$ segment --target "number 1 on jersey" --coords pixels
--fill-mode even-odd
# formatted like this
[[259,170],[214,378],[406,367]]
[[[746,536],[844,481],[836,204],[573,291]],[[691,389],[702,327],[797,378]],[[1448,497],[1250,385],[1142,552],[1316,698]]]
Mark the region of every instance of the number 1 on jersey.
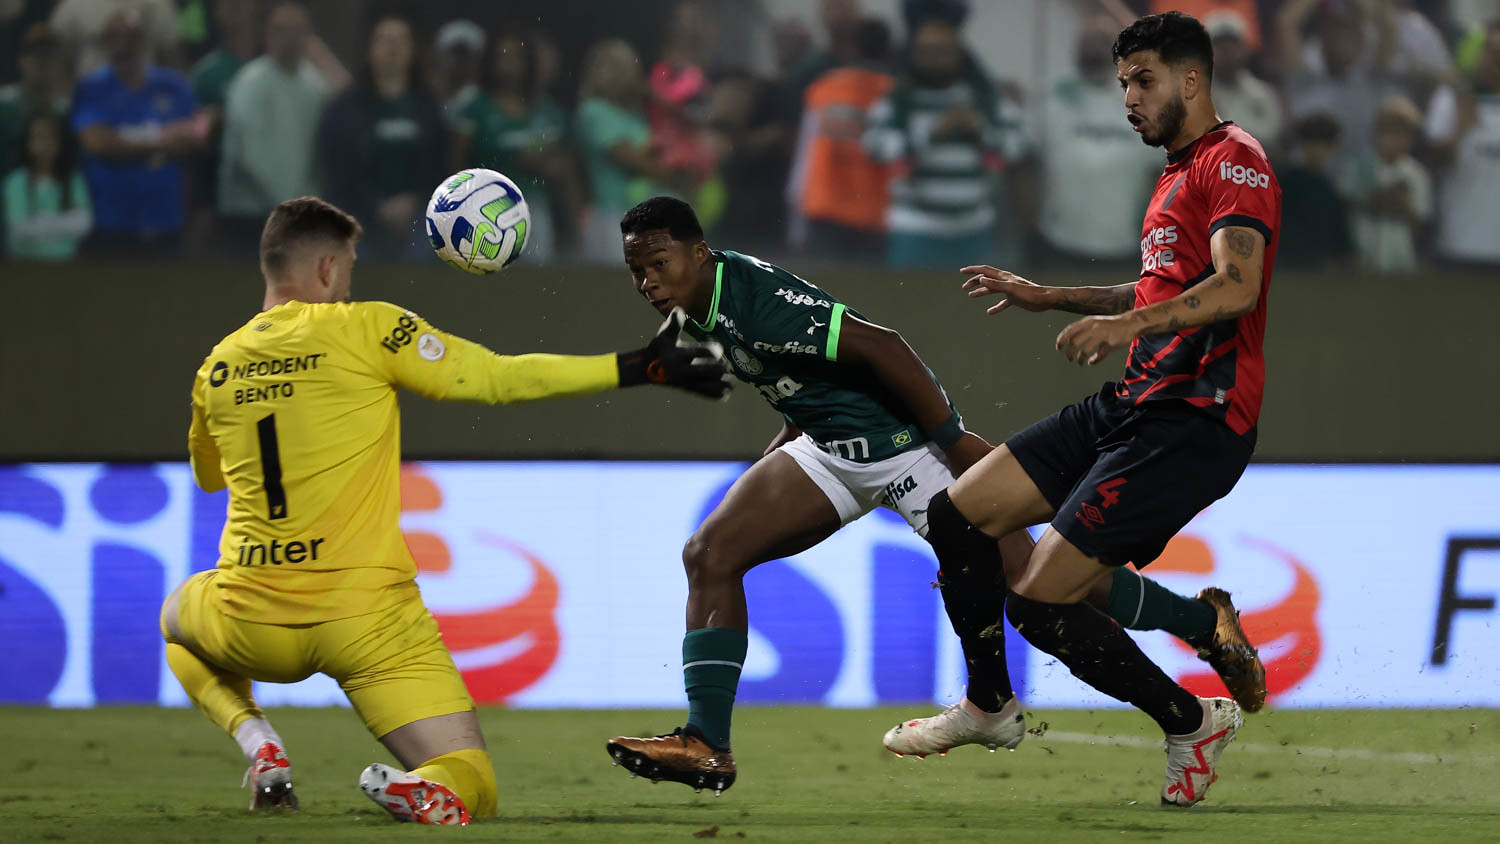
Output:
[[282,480],[282,472],[279,453],[279,447],[275,425],[275,413],[258,420],[257,426],[264,486],[268,508],[268,519],[273,520],[285,518],[287,514],[287,502]]

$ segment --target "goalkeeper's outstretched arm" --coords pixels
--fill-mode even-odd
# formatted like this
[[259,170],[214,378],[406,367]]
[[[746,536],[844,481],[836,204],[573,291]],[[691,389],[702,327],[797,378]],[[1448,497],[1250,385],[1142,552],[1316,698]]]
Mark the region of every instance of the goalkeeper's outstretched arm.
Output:
[[511,404],[588,395],[649,382],[676,387],[717,399],[731,389],[718,345],[682,338],[683,315],[673,313],[646,347],[628,352],[583,356],[548,354],[499,355],[477,343],[432,328],[410,313],[401,316],[411,324],[405,329],[411,349],[397,349],[391,362],[394,383],[433,399],[488,404]]

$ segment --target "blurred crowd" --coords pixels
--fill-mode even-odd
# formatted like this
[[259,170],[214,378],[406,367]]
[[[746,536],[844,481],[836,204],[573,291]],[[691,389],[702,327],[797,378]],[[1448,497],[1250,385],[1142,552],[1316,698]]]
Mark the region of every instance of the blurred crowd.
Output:
[[692,200],[716,244],[768,256],[948,268],[965,264],[1116,268],[1137,252],[1143,208],[1162,165],[1162,152],[1144,146],[1127,123],[1109,50],[1116,32],[1135,15],[1180,8],[1202,20],[1216,44],[1214,94],[1221,116],[1241,124],[1267,147],[1284,190],[1281,268],[1407,273],[1423,267],[1500,266],[1500,0],[1060,0],[1077,23],[1070,71],[1028,81],[996,78],[985,55],[1007,46],[973,39],[970,0],[820,0],[816,17],[775,17],[787,3],[745,0],[772,33],[770,69],[745,66],[714,46],[734,37],[714,0],[668,4],[654,44],[611,38],[569,52],[567,31],[543,26],[487,27],[463,18],[431,24],[426,14],[371,14],[360,48],[339,56],[320,38],[306,4],[274,0],[0,0],[0,177],[3,181],[4,254],[11,260],[252,257],[265,213],[283,199],[316,192],[354,212],[368,227],[362,258],[382,262],[428,260],[422,218],[428,194],[448,172],[477,165],[502,171],[520,183],[538,221],[527,247],[528,262],[619,261],[618,217],[634,203],[661,192]]

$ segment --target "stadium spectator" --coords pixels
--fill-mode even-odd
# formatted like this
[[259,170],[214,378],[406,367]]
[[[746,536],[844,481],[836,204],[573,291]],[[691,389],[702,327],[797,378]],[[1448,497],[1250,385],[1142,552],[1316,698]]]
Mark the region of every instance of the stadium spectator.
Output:
[[206,54],[194,64],[190,73],[196,97],[200,106],[214,118],[216,125],[220,122],[230,84],[239,69],[256,56],[258,47],[258,0],[215,0],[214,13],[220,46]]
[[1382,103],[1376,117],[1371,151],[1345,160],[1338,183],[1351,206],[1354,243],[1361,265],[1378,272],[1407,273],[1417,269],[1417,241],[1419,228],[1431,217],[1433,208],[1431,180],[1426,171],[1411,155],[1420,132],[1423,117],[1417,106],[1404,96],[1392,95]]
[[667,166],[659,151],[653,146],[643,108],[647,90],[638,56],[628,43],[616,38],[595,44],[585,61],[575,127],[592,193],[593,208],[583,233],[583,255],[591,261],[615,263],[620,260],[618,220],[639,201],[661,192],[660,184],[685,189],[691,179]]
[[1420,102],[1426,102],[1439,83],[1451,79],[1454,67],[1451,52],[1438,26],[1423,13],[1412,7],[1412,0],[1383,0],[1374,4],[1373,14],[1377,31],[1387,31],[1383,37],[1389,41],[1390,56],[1386,64],[1394,81],[1411,97]]
[[885,254],[884,228],[889,198],[886,172],[881,164],[868,153],[863,141],[869,109],[890,91],[895,81],[889,70],[890,35],[887,25],[871,17],[857,25],[858,62],[828,71],[806,88],[804,112],[787,190],[790,207],[789,243],[817,259],[873,262]]
[[813,42],[811,32],[803,22],[795,18],[786,18],[774,22],[772,26],[772,37],[775,67],[774,79],[779,83],[789,78],[792,71],[813,55]]
[[784,175],[789,169],[788,152],[782,125],[777,122],[776,85],[744,72],[721,73],[713,86],[707,109],[706,134],[715,148],[726,193],[726,208],[714,230],[715,235],[733,239],[745,250],[756,255],[779,254],[785,243]]
[[73,83],[57,38],[47,25],[39,23],[29,28],[21,44],[17,61],[19,80],[0,88],[0,173],[8,173],[18,165],[24,152],[27,119],[41,112],[65,117],[70,110]]
[[456,118],[455,168],[484,167],[507,174],[522,188],[537,224],[528,231],[524,248],[527,262],[547,263],[555,259],[557,222],[575,227],[582,207],[581,186],[574,159],[563,142],[567,127],[566,113],[540,89],[539,56],[532,41],[506,35],[494,42],[484,67],[483,95],[471,98]]
[[190,75],[198,105],[210,121],[210,135],[205,146],[192,163],[191,188],[191,214],[188,224],[188,240],[196,244],[211,242],[211,233],[217,224],[219,174],[223,136],[224,108],[229,87],[239,69],[256,56],[259,48],[259,3],[255,0],[215,0],[213,11],[219,46],[202,56],[192,67]]
[[[1316,112],[1328,112],[1340,122],[1340,149],[1331,166],[1340,166],[1346,157],[1370,151],[1375,113],[1389,85],[1387,77],[1389,28],[1377,30],[1355,6],[1345,2],[1325,4],[1317,0],[1288,0],[1276,17],[1284,79],[1283,86],[1291,117],[1297,119]],[[1303,31],[1316,11],[1316,37],[1304,40]]]
[[1337,119],[1331,114],[1314,112],[1297,121],[1292,127],[1290,141],[1294,154],[1294,160],[1276,168],[1283,191],[1281,243],[1277,255],[1277,268],[1307,271],[1330,270],[1342,264],[1353,251],[1349,222],[1348,207],[1330,175],[1330,162],[1338,150],[1340,127]]
[[1249,39],[1250,25],[1240,12],[1231,10],[1209,12],[1203,23],[1212,39],[1214,54],[1213,98],[1221,117],[1235,122],[1257,139],[1269,153],[1279,145],[1283,126],[1282,106],[1279,95],[1273,87],[1253,74],[1247,64],[1251,51]]
[[74,152],[62,118],[45,111],[31,114],[25,126],[26,139],[23,164],[4,179],[3,192],[7,254],[15,260],[69,260],[75,256],[79,243],[91,226],[91,215],[87,188],[82,173],[76,168]]
[[1039,196],[1035,201],[1037,237],[1032,244],[1033,259],[1042,265],[1077,266],[1096,261],[1121,261],[1139,251],[1141,213],[1164,163],[1161,154],[1144,144],[1128,122],[1122,119],[1123,102],[1110,51],[1118,28],[1109,18],[1096,17],[1085,20],[1075,47],[1076,71],[1058,80],[1031,115],[1038,162]]
[[[703,130],[710,89],[709,81],[703,70],[703,51],[711,35],[709,25],[700,6],[693,2],[682,2],[674,8],[669,34],[660,58],[652,67],[649,75],[650,103],[648,111],[652,143],[660,148],[667,166],[691,172],[700,184],[713,176],[716,166],[716,157]],[[705,224],[711,226],[716,214],[709,213]]]
[[60,0],[50,19],[51,26],[61,37],[68,52],[77,58],[76,71],[80,77],[86,77],[110,60],[107,29],[110,21],[121,12],[133,13],[142,26],[145,53],[151,61],[170,67],[182,65],[177,62],[178,29],[176,8],[171,0]]
[[176,25],[179,54],[190,67],[217,47],[221,34],[214,19],[213,10],[216,0],[173,0],[177,10]]
[[[1240,37],[1247,56],[1259,53],[1263,44],[1259,18],[1260,12],[1258,0],[1150,0],[1149,14],[1159,14],[1174,10],[1188,14],[1203,22],[1207,29],[1210,19],[1227,14],[1245,23]],[[1219,60],[1218,45],[1215,43],[1215,93],[1218,94],[1218,66]]]
[[436,91],[442,101],[445,118],[451,122],[456,120],[470,101],[480,96],[481,60],[487,41],[486,32],[477,24],[467,19],[457,19],[444,24],[438,31],[434,41],[434,75]]
[[1483,52],[1489,22],[1500,14],[1500,0],[1448,0],[1444,30],[1457,35],[1457,42],[1454,49],[1454,55],[1457,71],[1472,75]]
[[85,253],[97,256],[160,258],[174,253],[180,244],[184,221],[184,185],[180,158],[202,147],[208,131],[207,119],[197,111],[188,80],[179,72],[153,65],[148,58],[146,35],[139,11],[124,11],[111,16],[102,38],[110,61],[80,81],[74,97],[73,126],[84,154],[82,160],[90,198],[95,211],[93,231],[83,246]]
[[1014,114],[1004,115],[991,87],[974,85],[958,26],[947,16],[934,16],[918,22],[911,34],[907,71],[890,92],[871,109],[865,143],[876,159],[886,164],[894,175],[886,214],[887,264],[899,267],[948,267],[996,260],[995,172],[1004,158],[1021,156],[1019,123]]
[[[564,77],[564,60],[562,49],[546,28],[534,27],[526,31],[525,39],[535,50],[538,56],[538,83],[541,91],[556,102],[577,92],[569,91],[565,96],[559,87]],[[567,76],[571,79],[574,75],[573,68],[569,67]]]
[[218,201],[227,235],[237,244],[246,247],[258,241],[260,229],[267,214],[280,202],[303,195],[316,194],[321,187],[316,168],[315,140],[320,116],[332,92],[349,78],[316,39],[305,6],[285,1],[272,8],[266,26],[266,54],[248,62],[233,79],[226,96]]
[[1489,23],[1482,51],[1477,58],[1474,72],[1459,83],[1441,88],[1431,100],[1425,122],[1425,134],[1439,161],[1447,163],[1439,194],[1436,246],[1437,255],[1449,263],[1492,267],[1500,263],[1500,237],[1496,237],[1496,220],[1500,218],[1500,17]]
[[22,46],[33,26],[46,23],[53,9],[53,0],[0,0],[0,85],[9,85],[19,79],[18,59],[22,51]]
[[787,122],[795,124],[799,121],[805,100],[806,89],[830,70],[861,61],[860,42],[857,30],[863,16],[859,0],[819,0],[819,15],[827,41],[822,48],[789,69],[783,81],[785,93],[783,101]]
[[446,174],[448,134],[439,104],[422,79],[411,24],[402,17],[386,16],[376,22],[369,39],[365,68],[356,84],[332,100],[324,112],[318,130],[318,167],[329,199],[366,222],[376,236],[369,238],[365,251],[377,261],[424,257],[428,249],[423,219],[427,198]]

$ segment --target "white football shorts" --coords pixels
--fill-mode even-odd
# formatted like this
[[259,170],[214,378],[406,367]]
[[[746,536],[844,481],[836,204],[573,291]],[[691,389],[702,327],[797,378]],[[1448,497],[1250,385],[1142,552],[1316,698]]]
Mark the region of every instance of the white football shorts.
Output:
[[901,515],[918,535],[925,536],[927,529],[927,506],[932,497],[952,484],[955,478],[941,450],[932,442],[877,462],[861,463],[826,452],[806,433],[778,448],[792,457],[834,505],[842,524],[848,524],[878,507],[885,507]]

